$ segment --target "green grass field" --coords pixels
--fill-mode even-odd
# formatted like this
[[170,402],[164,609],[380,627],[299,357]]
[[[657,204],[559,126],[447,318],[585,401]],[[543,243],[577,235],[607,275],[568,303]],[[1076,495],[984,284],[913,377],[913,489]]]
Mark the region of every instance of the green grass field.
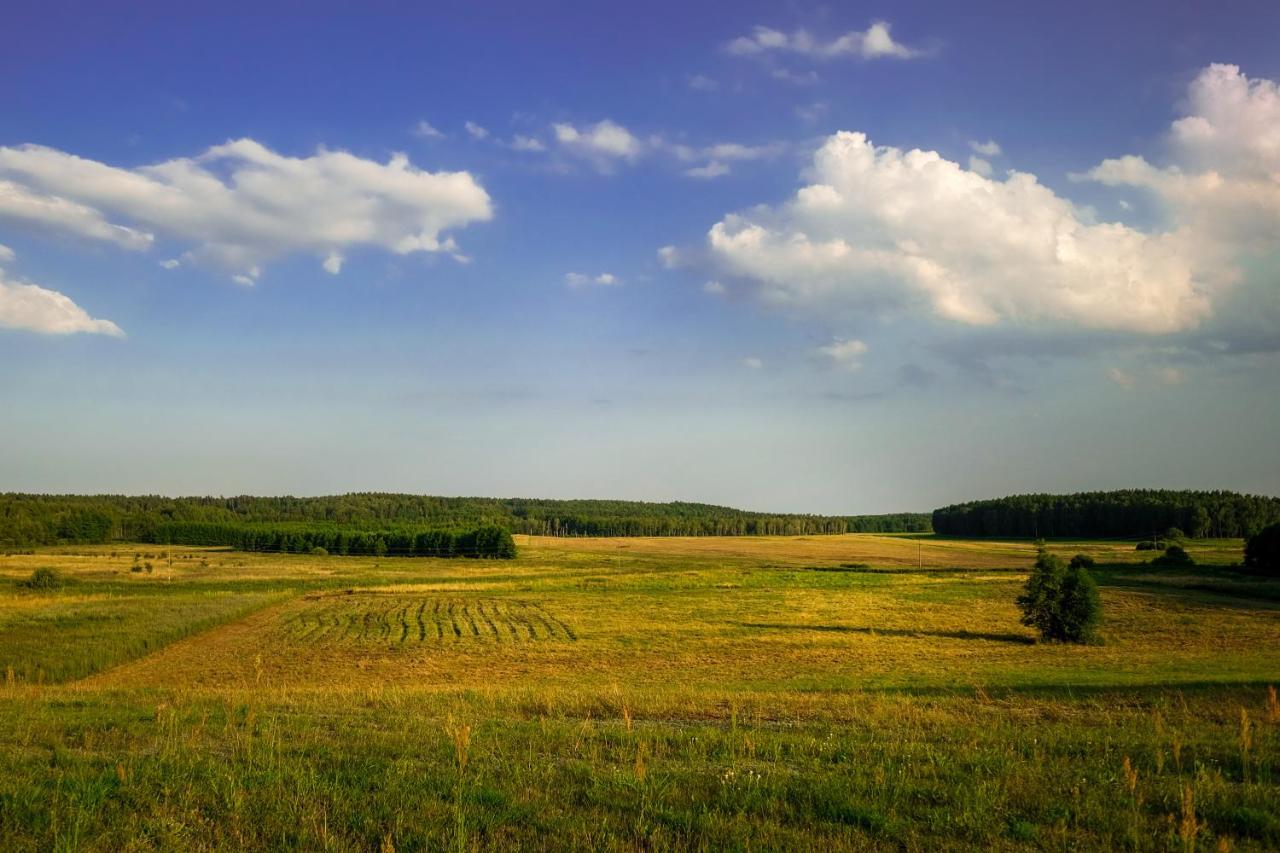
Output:
[[[1239,573],[1240,541],[1194,542],[1195,570],[1155,570],[1130,543],[1054,542],[1054,551],[1094,555],[1105,611],[1100,645],[1038,644],[1013,605],[1035,553],[1031,544],[903,536],[849,535],[793,538],[525,539],[516,561],[317,557],[184,549],[158,554],[153,546],[62,548],[0,558],[0,838],[4,849],[673,849],[1268,849],[1280,845],[1280,710],[1271,687],[1280,683],[1280,584]],[[17,583],[44,565],[60,570],[67,585],[50,593],[25,590]],[[132,572],[135,551],[154,571]]]

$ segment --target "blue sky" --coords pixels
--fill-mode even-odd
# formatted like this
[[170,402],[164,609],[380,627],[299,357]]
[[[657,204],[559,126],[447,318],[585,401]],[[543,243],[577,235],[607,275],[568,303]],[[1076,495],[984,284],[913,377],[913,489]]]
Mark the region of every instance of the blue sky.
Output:
[[462,494],[701,500],[758,509],[844,513],[907,510],[1007,492],[1143,486],[1204,487],[1280,493],[1280,357],[1280,9],[1273,4],[1083,4],[1028,12],[1027,4],[648,4],[632,7],[461,3],[351,10],[334,5],[219,5],[217,15],[175,14],[169,4],[53,4],[8,10],[0,52],[0,489],[44,491],[311,494],[367,489]]

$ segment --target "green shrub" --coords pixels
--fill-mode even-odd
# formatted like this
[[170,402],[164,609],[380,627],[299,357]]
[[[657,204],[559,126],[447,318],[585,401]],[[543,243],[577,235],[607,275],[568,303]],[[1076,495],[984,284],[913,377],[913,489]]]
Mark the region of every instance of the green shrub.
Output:
[[1069,568],[1078,568],[1091,569],[1096,566],[1096,561],[1090,556],[1083,554],[1077,554],[1070,560]]
[[1091,642],[1095,639],[1101,619],[1101,602],[1097,586],[1087,569],[1074,560],[1069,567],[1058,557],[1042,549],[1022,594],[1016,601],[1023,614],[1022,623],[1037,630],[1043,639],[1077,643]]
[[23,586],[35,590],[52,590],[62,587],[64,582],[60,574],[52,568],[44,567],[36,569],[28,579],[22,582]]
[[1280,522],[1265,528],[1250,538],[1246,542],[1244,565],[1249,568],[1273,574],[1280,574]]
[[1179,567],[1194,566],[1196,561],[1181,547],[1177,545],[1171,545],[1166,548],[1164,554],[1152,560],[1151,564],[1157,566]]
[[1166,547],[1166,543],[1158,540],[1144,540],[1136,544],[1136,551],[1164,550]]
[[329,554],[328,550],[323,547],[317,546],[310,549],[310,555],[320,557],[328,556]]

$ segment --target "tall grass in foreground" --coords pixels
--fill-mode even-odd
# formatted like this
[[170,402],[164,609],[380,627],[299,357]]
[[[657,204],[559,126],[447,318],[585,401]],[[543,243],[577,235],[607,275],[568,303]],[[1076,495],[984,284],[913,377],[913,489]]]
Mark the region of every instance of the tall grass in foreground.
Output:
[[820,711],[797,715],[740,697],[691,697],[678,688],[641,693],[443,696],[407,689],[291,693],[267,689],[100,694],[16,686],[0,702],[0,752],[10,759],[0,771],[0,833],[9,849],[120,849],[146,838],[148,846],[256,849],[572,849],[856,849],[874,845],[914,849],[1039,848],[1213,849],[1224,841],[1235,851],[1280,845],[1280,731],[1251,712],[1248,766],[1241,758],[1239,708],[1265,710],[1264,688],[1221,688],[1192,692],[1123,692],[1080,697],[992,694],[926,698],[869,694],[832,697]]

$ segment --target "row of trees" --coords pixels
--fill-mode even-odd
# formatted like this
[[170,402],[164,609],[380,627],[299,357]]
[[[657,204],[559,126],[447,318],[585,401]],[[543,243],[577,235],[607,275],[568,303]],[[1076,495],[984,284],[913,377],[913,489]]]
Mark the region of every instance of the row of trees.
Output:
[[808,535],[853,532],[928,532],[930,516],[920,513],[861,516],[829,516],[757,513],[698,503],[651,503],[627,501],[460,498],[397,494],[361,493],[324,497],[201,497],[36,495],[11,493],[0,495],[0,548],[29,547],[60,542],[153,541],[162,525],[182,522],[233,525],[256,524],[300,524],[367,531],[406,529],[458,530],[494,526],[516,533],[559,536],[776,535]]
[[933,511],[932,528],[938,534],[964,536],[1002,536],[1028,538],[1104,537],[1115,538],[1147,536],[1176,527],[1193,538],[1218,537],[1247,537],[1280,519],[1280,499],[1220,491],[1124,490],[1061,495],[1031,494],[962,503]]
[[292,553],[312,553],[318,550],[338,555],[441,557],[459,557],[509,559],[516,557],[515,545],[510,532],[496,526],[485,526],[469,530],[417,530],[404,528],[370,531],[292,524],[227,524],[203,522],[169,522],[157,526],[144,541],[165,544],[232,547],[238,550]]

